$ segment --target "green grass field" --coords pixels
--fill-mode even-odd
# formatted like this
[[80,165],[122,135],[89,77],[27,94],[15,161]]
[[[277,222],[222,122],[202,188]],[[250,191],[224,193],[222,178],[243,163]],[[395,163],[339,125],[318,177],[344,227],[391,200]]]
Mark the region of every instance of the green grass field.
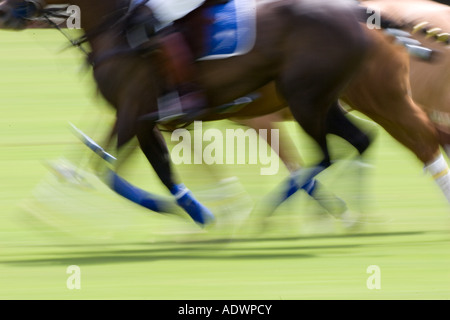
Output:
[[[260,176],[258,166],[222,166],[215,172],[198,165],[175,167],[184,181],[218,216],[218,225],[203,231],[182,215],[163,216],[147,211],[113,194],[92,173],[92,155],[71,132],[67,123],[71,122],[100,142],[113,118],[113,113],[96,94],[90,75],[82,70],[82,55],[74,49],[60,52],[66,45],[64,38],[55,31],[30,30],[22,33],[0,32],[0,237],[0,299],[152,299],[175,300],[183,299],[270,300],[331,299],[450,299],[450,208],[430,177],[423,173],[421,164],[407,151],[378,128],[378,136],[367,160],[374,166],[370,170],[359,229],[347,231],[336,221],[321,212],[317,206],[303,195],[299,195],[281,207],[275,216],[265,220],[266,229],[259,229],[266,196],[288,175],[283,167],[277,176]],[[355,170],[338,165],[319,178],[333,191],[344,198],[355,212],[357,203],[352,196],[356,185]],[[167,194],[142,156],[137,153],[121,172],[125,177],[146,190],[163,195]],[[214,173],[222,177],[236,176],[248,194],[228,200],[210,199],[208,195],[214,195]],[[70,161],[86,179],[85,184],[77,185],[56,178],[48,169],[47,162]],[[293,123],[287,125],[307,163],[315,155],[311,143]],[[67,285],[70,275],[66,270],[73,264],[81,269],[81,288],[70,290]],[[366,270],[374,265],[379,267],[381,289],[369,289],[367,282],[371,274]],[[334,139],[332,147],[338,156],[350,151],[344,142]],[[213,124],[220,128],[236,125],[227,122]]]

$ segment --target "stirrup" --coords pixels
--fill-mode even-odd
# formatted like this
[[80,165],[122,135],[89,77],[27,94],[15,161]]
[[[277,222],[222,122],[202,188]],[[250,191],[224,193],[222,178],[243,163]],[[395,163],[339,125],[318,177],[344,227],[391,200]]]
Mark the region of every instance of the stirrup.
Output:
[[[156,121],[157,123],[162,124],[177,123],[186,126],[208,113],[208,108],[204,107],[192,107],[196,105],[196,102],[189,104],[189,102],[186,106],[183,102],[183,97],[186,99],[189,93],[184,96],[180,96],[179,91],[172,91],[167,94],[163,96],[158,99],[158,118]],[[198,105],[200,106],[203,104],[199,101]]]
[[181,101],[179,95],[177,91],[172,91],[160,97],[159,96],[157,103],[158,111],[150,113],[145,115],[140,118],[141,121],[145,121],[154,122],[160,124],[166,124],[178,122],[182,122],[182,118],[187,116],[187,113],[183,111]]

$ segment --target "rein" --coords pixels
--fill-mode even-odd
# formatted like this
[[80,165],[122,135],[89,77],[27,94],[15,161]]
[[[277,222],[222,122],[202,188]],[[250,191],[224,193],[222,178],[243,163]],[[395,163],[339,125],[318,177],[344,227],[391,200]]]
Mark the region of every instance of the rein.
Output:
[[[82,45],[91,39],[97,37],[110,30],[122,23],[124,23],[140,8],[146,4],[149,0],[141,0],[131,3],[126,12],[120,19],[115,19],[115,17],[107,19],[96,28],[75,39],[71,37],[57,24],[50,18],[61,18],[66,19],[70,16],[64,13],[64,9],[68,7],[60,8],[44,8],[40,10],[41,16],[50,26],[58,30],[70,43],[69,47],[76,47],[86,56],[88,65],[89,63],[94,69],[106,61],[119,55],[126,55],[139,53],[141,51],[135,48],[127,47],[118,48],[107,51],[96,57],[94,57],[92,52],[88,52]],[[147,48],[156,47],[156,43],[149,45]],[[114,18],[114,22],[110,21]],[[120,32],[126,32],[124,30]]]
[[47,12],[42,15],[42,16],[49,25],[56,29],[70,42],[71,46],[78,48],[81,51],[89,58],[90,53],[85,49],[82,45],[87,42],[87,38],[86,35],[84,35],[78,38],[73,39],[65,32],[63,30],[58,24],[53,21],[50,17],[67,18],[67,16],[62,14],[58,14]]

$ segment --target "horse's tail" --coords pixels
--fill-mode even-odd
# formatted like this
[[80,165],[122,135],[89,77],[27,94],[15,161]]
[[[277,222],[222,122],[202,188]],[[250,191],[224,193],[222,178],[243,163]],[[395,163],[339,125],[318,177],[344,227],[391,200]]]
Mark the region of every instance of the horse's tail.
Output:
[[[380,26],[376,26],[382,29],[403,29],[406,27],[403,23],[395,21],[386,17],[381,15],[378,22]],[[374,12],[369,8],[362,5],[358,5],[356,11],[357,18],[358,18],[360,22],[364,23],[368,23],[373,16]]]
[[[395,37],[398,43],[403,44],[410,54],[422,60],[429,61],[433,61],[439,54],[437,51],[424,46],[421,42],[413,37],[411,33],[415,33],[421,30],[427,38],[433,37],[437,41],[445,45],[449,45],[449,33],[443,33],[441,28],[427,28],[428,23],[426,22],[418,24],[414,22],[406,22],[402,19],[387,18],[387,17],[380,14],[379,15],[376,20],[377,24],[376,28],[385,30],[386,33]],[[357,14],[361,22],[366,23],[370,23],[376,13],[368,7],[362,6],[358,6],[359,8]]]
[[446,32],[444,31],[439,27],[432,26],[429,22],[425,21],[413,25],[411,29],[412,33],[422,33],[426,37],[431,38],[442,44],[446,45],[450,45],[450,32]]
[[[432,26],[429,22],[425,21],[419,23],[415,22],[405,22],[398,19],[390,18],[382,15],[379,18],[379,27],[382,29],[391,29],[403,30],[407,32],[416,33],[422,33],[426,38],[431,38],[444,45],[450,45],[450,32],[445,31],[441,28],[436,26]],[[357,13],[359,18],[361,22],[366,22],[370,20],[374,13],[370,8],[360,5]]]

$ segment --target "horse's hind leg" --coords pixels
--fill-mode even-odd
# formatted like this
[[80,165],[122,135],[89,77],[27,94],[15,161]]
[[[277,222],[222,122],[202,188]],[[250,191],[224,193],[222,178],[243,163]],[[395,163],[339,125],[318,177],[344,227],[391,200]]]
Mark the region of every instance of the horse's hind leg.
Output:
[[[315,23],[311,21],[300,30],[300,34],[310,34],[307,39],[303,39],[301,44],[294,38],[290,39],[287,51],[287,59],[278,82],[280,91],[285,98],[295,119],[309,136],[316,141],[322,153],[323,159],[318,167],[327,168],[331,163],[330,155],[327,144],[327,117],[330,107],[337,101],[339,96],[361,64],[366,54],[368,47],[368,43],[362,32],[357,32],[360,27],[357,23],[348,25],[337,24],[329,25],[323,21]],[[333,28],[334,32],[330,33],[328,28]],[[348,28],[357,29],[350,32]]]
[[[301,174],[295,178],[297,184],[304,187],[309,181],[313,181],[314,177],[331,165],[331,159],[327,143],[328,123],[328,114],[332,105],[338,101],[339,96],[361,64],[366,55],[369,43],[361,30],[360,25],[351,19],[345,18],[342,20],[308,21],[302,26],[299,34],[304,35],[301,42],[295,37],[289,40],[286,50],[288,56],[280,77],[277,82],[281,93],[287,102],[295,119],[309,136],[316,142],[320,149],[322,160],[314,166],[302,170]],[[341,201],[335,216],[342,216],[347,207]],[[316,186],[312,186],[310,193],[313,193]]]
[[334,102],[332,106],[329,111],[327,119],[327,133],[335,135],[340,137],[345,140],[349,143],[358,151],[359,155],[363,155],[369,147],[371,143],[371,139],[368,134],[363,131],[351,121],[347,117],[338,102]]
[[384,104],[389,113],[382,116],[378,115],[370,116],[385,129],[391,136],[411,150],[424,165],[425,171],[429,173],[435,180],[449,202],[450,202],[450,175],[448,166],[440,150],[437,135],[435,130],[428,118],[423,114],[421,109],[408,99],[404,103],[388,101]]
[[[447,164],[440,151],[437,132],[429,119],[423,110],[415,104],[409,94],[410,90],[409,81],[409,59],[406,52],[399,51],[397,47],[380,43],[373,53],[372,60],[366,64],[365,68],[346,90],[343,99],[353,108],[365,114],[380,125],[393,137],[413,152],[423,163],[427,171],[432,175],[446,197],[450,202],[450,174]],[[383,68],[378,65],[384,63]]]
[[[278,151],[278,156],[283,162],[290,174],[289,178],[278,188],[273,196],[269,196],[270,203],[266,207],[266,216],[270,216],[284,202],[299,191],[303,190],[328,212],[334,215],[338,215],[346,210],[346,206],[344,201],[330,192],[314,178],[307,180],[299,184],[296,178],[302,174],[304,164],[300,155],[296,149],[295,145],[287,131],[282,127],[277,126],[274,122],[280,122],[285,119],[277,113],[265,116],[246,120],[240,120],[236,122],[252,128],[258,131],[264,129],[269,131],[274,130],[279,130],[280,135],[277,147],[273,150]],[[268,139],[267,142],[271,147],[274,141]],[[364,139],[360,138],[357,142],[362,144]],[[362,150],[363,146],[359,146],[359,150]]]
[[363,156],[372,143],[372,137],[361,129],[349,119],[350,116],[346,114],[338,102],[335,102],[329,111],[327,121],[327,130],[329,134],[332,134],[342,138],[354,147],[358,153],[345,167],[345,169],[340,172],[346,177],[351,174],[352,183],[348,183],[346,184],[349,191],[351,190],[352,197],[359,212],[364,212],[367,197],[366,193],[366,183],[369,167],[365,162],[368,160]]
[[[440,150],[439,146],[438,137],[434,127],[428,118],[418,106],[408,97],[404,97],[403,101],[387,97],[384,102],[378,101],[384,108],[378,109],[369,102],[365,101],[364,108],[359,108],[359,104],[355,104],[355,108],[363,112],[379,124],[394,138],[413,152],[416,156],[424,165],[425,171],[429,172],[450,203],[450,175],[448,166]],[[372,106],[372,110],[366,110]]]

